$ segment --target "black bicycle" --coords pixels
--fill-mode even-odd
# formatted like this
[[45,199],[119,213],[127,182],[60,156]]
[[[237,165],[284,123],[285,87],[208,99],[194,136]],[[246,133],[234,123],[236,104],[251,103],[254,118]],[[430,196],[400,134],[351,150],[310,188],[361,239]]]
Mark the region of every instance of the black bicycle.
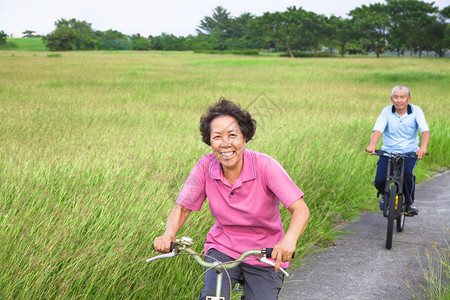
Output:
[[388,164],[385,188],[383,197],[384,203],[383,214],[388,220],[386,244],[387,250],[392,248],[393,229],[394,227],[394,220],[396,220],[396,227],[398,232],[402,232],[404,230],[405,220],[405,216],[409,216],[411,217],[415,214],[408,214],[406,211],[406,204],[404,200],[403,184],[404,180],[404,163],[405,157],[417,158],[416,153],[399,154],[387,152],[382,150],[375,150],[377,156],[388,156]]

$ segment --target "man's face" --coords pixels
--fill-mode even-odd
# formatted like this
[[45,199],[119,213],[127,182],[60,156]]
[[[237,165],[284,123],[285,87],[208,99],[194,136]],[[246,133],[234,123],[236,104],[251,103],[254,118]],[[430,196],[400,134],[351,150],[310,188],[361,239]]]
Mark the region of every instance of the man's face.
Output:
[[408,96],[408,91],[403,88],[399,88],[401,89],[397,89],[391,97],[391,100],[397,112],[406,112],[407,108],[407,106],[411,100],[411,96]]
[[211,147],[215,156],[219,161],[224,169],[229,168],[241,167],[243,162],[243,154],[246,144],[245,140],[238,123],[232,116],[218,116],[211,123],[211,132],[210,139]]

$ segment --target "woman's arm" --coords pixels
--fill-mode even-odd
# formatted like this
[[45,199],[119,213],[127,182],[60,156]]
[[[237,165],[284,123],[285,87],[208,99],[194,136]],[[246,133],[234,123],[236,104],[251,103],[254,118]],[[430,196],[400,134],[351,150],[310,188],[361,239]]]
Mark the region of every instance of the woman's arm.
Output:
[[302,235],[306,228],[310,215],[309,210],[302,197],[291,205],[288,209],[291,214],[291,219],[289,227],[283,239],[275,245],[272,254],[272,258],[276,260],[275,271],[278,272],[281,264],[281,262],[291,261],[290,260],[296,248],[298,238]]
[[176,204],[169,215],[167,220],[166,227],[164,235],[155,238],[153,245],[155,250],[162,253],[166,253],[170,252],[170,246],[171,242],[175,242],[176,235],[185,222],[189,216],[192,210],[187,209],[180,205]]

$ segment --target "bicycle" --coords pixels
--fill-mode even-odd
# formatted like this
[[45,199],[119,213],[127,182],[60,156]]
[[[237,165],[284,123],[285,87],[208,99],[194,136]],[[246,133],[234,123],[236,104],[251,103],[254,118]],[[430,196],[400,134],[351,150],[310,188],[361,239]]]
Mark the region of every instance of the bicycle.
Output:
[[[405,157],[417,158],[417,154],[413,153],[399,154],[387,152],[382,150],[375,150],[375,155],[388,157],[388,164],[384,194],[382,197],[384,201],[383,215],[388,218],[387,234],[386,241],[386,248],[391,250],[392,246],[394,220],[396,220],[396,227],[398,232],[402,232],[404,230],[405,220],[405,216],[413,217],[413,215],[406,213],[406,204],[404,200],[403,186],[404,174],[404,161]],[[427,152],[425,155],[429,155]]]
[[[193,239],[189,237],[184,236],[180,239],[176,239],[176,243],[171,243],[170,253],[160,255],[147,259],[146,262],[148,263],[155,260],[174,257],[178,255],[191,255],[199,264],[207,269],[205,272],[212,270],[216,272],[217,276],[216,285],[216,292],[215,296],[207,296],[206,300],[225,300],[225,298],[221,296],[223,272],[227,272],[227,269],[231,269],[237,266],[243,261],[258,260],[258,261],[274,267],[276,264],[268,259],[271,255],[273,248],[266,248],[258,250],[249,250],[240,255],[238,258],[232,261],[225,262],[215,261],[211,263],[205,261],[200,257],[206,255],[197,253],[191,247],[194,243]],[[244,289],[241,289],[241,300],[245,300],[245,293]],[[290,275],[282,268],[279,269],[287,278]],[[258,259],[246,259],[247,257],[253,255],[258,255]],[[239,284],[243,287],[243,281],[240,280]],[[232,291],[232,287],[230,282],[230,296]],[[181,253],[184,251],[188,253]],[[294,258],[293,254],[292,258]]]

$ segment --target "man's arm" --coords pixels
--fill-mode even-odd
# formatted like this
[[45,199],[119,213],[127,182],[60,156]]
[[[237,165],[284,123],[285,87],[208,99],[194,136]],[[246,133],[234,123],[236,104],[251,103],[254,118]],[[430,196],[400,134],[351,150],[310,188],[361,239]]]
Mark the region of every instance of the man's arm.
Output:
[[379,140],[382,135],[382,132],[378,131],[379,130],[374,130],[371,137],[370,144],[370,145],[366,147],[366,151],[370,153],[375,154],[376,146]]
[[170,252],[170,246],[171,242],[175,242],[176,235],[185,222],[189,216],[192,211],[178,204],[176,204],[169,215],[167,220],[165,232],[162,236],[155,238],[153,245],[155,250],[162,253],[166,253]]
[[427,147],[430,137],[430,132],[428,131],[424,131],[422,134],[421,142],[421,146],[420,147],[416,152],[416,154],[419,160],[423,158],[423,157],[427,151]]
[[272,258],[276,261],[275,267],[275,271],[278,272],[282,261],[285,262],[290,260],[296,248],[297,240],[302,234],[305,230],[310,216],[309,210],[302,197],[291,205],[288,209],[292,216],[288,230],[286,232],[285,237],[274,246],[272,254]]

